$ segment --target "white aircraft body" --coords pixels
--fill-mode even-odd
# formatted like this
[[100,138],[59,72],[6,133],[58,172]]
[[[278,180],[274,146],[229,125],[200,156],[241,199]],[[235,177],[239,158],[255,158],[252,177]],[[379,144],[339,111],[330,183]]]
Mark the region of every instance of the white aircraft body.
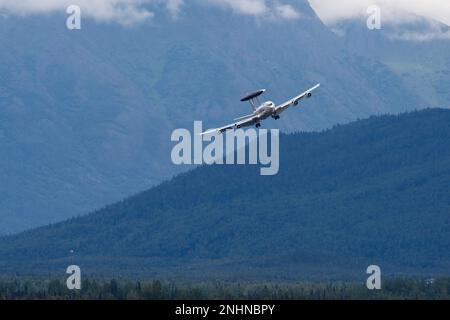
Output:
[[279,105],[275,105],[273,101],[268,101],[261,104],[258,101],[258,97],[263,94],[266,90],[262,89],[254,92],[241,99],[242,102],[249,101],[253,109],[253,113],[245,116],[234,119],[236,122],[219,128],[208,130],[200,134],[202,135],[214,133],[220,134],[231,129],[237,129],[249,126],[255,125],[257,128],[261,126],[261,121],[271,117],[276,120],[280,118],[280,114],[292,105],[297,106],[299,101],[304,98],[308,98],[312,96],[312,92],[320,86],[318,83],[317,85],[293,98]]

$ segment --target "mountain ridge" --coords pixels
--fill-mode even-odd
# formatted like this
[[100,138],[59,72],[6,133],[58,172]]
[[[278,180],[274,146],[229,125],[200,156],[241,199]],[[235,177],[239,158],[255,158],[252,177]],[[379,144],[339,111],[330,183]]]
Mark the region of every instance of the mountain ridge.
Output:
[[447,248],[450,243],[449,207],[447,186],[450,179],[450,151],[447,146],[450,139],[450,110],[431,109],[394,116],[373,117],[346,125],[340,125],[324,132],[283,135],[280,142],[280,173],[272,177],[260,177],[258,168],[251,166],[206,166],[184,173],[151,189],[82,217],[8,237],[3,237],[0,246],[0,272],[40,273],[61,272],[70,261],[79,263],[88,274],[155,275],[164,277],[197,278],[338,279],[364,277],[367,265],[379,264],[385,274],[432,276],[449,274],[450,258]]

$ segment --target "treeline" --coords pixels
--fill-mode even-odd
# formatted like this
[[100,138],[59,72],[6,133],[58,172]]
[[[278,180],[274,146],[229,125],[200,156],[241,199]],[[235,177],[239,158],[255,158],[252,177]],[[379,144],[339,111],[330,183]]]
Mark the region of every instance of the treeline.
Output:
[[237,300],[242,299],[271,300],[305,300],[382,299],[450,299],[450,277],[433,280],[405,279],[390,279],[383,282],[382,290],[369,291],[362,283],[255,283],[229,282],[205,282],[194,284],[177,284],[169,282],[153,281],[99,280],[89,279],[83,280],[81,290],[68,290],[64,280],[60,279],[46,280],[28,280],[8,279],[0,280],[0,300],[42,299],[51,300],[83,299],[118,300],[167,300],[190,299],[194,300],[213,299]]

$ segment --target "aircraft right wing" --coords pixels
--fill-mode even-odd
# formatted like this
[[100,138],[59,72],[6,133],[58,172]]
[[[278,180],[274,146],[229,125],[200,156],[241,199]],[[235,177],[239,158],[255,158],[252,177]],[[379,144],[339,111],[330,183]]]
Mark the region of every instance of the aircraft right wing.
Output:
[[200,135],[204,135],[214,133],[221,134],[227,130],[243,128],[244,127],[251,126],[259,122],[259,117],[257,116],[253,116],[253,117],[242,120],[235,123],[224,126],[219,128],[211,129],[200,134]]
[[278,115],[292,105],[297,105],[299,100],[304,99],[302,98],[311,96],[311,92],[318,88],[320,85],[320,83],[310,89],[291,99],[276,107],[275,112],[276,115]]

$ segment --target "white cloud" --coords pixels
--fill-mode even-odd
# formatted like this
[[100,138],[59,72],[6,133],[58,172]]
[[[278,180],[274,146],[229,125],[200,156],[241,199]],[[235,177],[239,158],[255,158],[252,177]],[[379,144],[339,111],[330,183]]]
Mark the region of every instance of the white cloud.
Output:
[[384,21],[401,23],[410,19],[414,15],[433,19],[450,26],[450,0],[338,0],[309,0],[311,5],[321,19],[328,24],[333,24],[342,20],[367,16],[366,9],[371,5],[377,5],[381,7]]
[[269,10],[264,0],[208,0],[209,4],[214,4],[225,7],[228,7],[235,11],[235,12],[250,15],[259,15],[266,14]]
[[276,7],[277,13],[279,16],[280,17],[288,20],[301,18],[299,12],[294,9],[291,5],[277,5]]
[[172,15],[172,17],[176,18],[184,3],[184,1],[182,0],[167,0],[166,6],[169,11]]
[[437,40],[450,40],[450,29],[448,28],[444,29],[438,22],[430,22],[423,26],[422,26],[420,31],[414,30],[409,30],[404,28],[400,28],[397,30],[395,30],[388,35],[391,39],[404,40],[410,41],[423,42]]
[[[450,26],[450,0],[346,0],[309,0],[311,5],[323,22],[332,27],[338,23],[345,20],[358,18],[365,19],[368,17],[367,8],[372,5],[378,5],[381,9],[381,16],[382,22],[394,26],[394,30],[388,35],[390,38],[414,41],[428,41],[442,39],[450,39],[450,32],[439,26],[439,23]],[[408,23],[420,22],[422,26],[422,30],[408,30]],[[402,29],[401,26],[407,26]]]
[[[24,16],[49,12],[64,12],[69,5],[77,4],[81,7],[83,15],[101,21],[112,21],[127,25],[144,21],[152,18],[154,14],[151,9],[153,5],[163,4],[173,17],[177,17],[184,4],[184,0],[0,0],[0,13],[14,14]],[[297,19],[300,15],[292,6],[279,3],[277,0],[194,0],[200,3],[218,6],[230,9],[237,13],[254,16],[267,16],[288,19]]]
[[271,18],[279,18],[288,20],[292,20],[300,18],[300,14],[292,5],[283,4],[276,0],[203,0],[203,2],[207,2],[209,4],[213,4],[232,9],[235,13],[257,16],[261,16]]
[[80,6],[83,15],[93,18],[100,21],[114,21],[123,24],[130,24],[143,21],[153,17],[153,13],[141,5],[151,2],[151,0],[19,0],[0,0],[0,10],[9,14],[15,14],[23,16],[57,11],[64,12],[69,5],[75,4]]

